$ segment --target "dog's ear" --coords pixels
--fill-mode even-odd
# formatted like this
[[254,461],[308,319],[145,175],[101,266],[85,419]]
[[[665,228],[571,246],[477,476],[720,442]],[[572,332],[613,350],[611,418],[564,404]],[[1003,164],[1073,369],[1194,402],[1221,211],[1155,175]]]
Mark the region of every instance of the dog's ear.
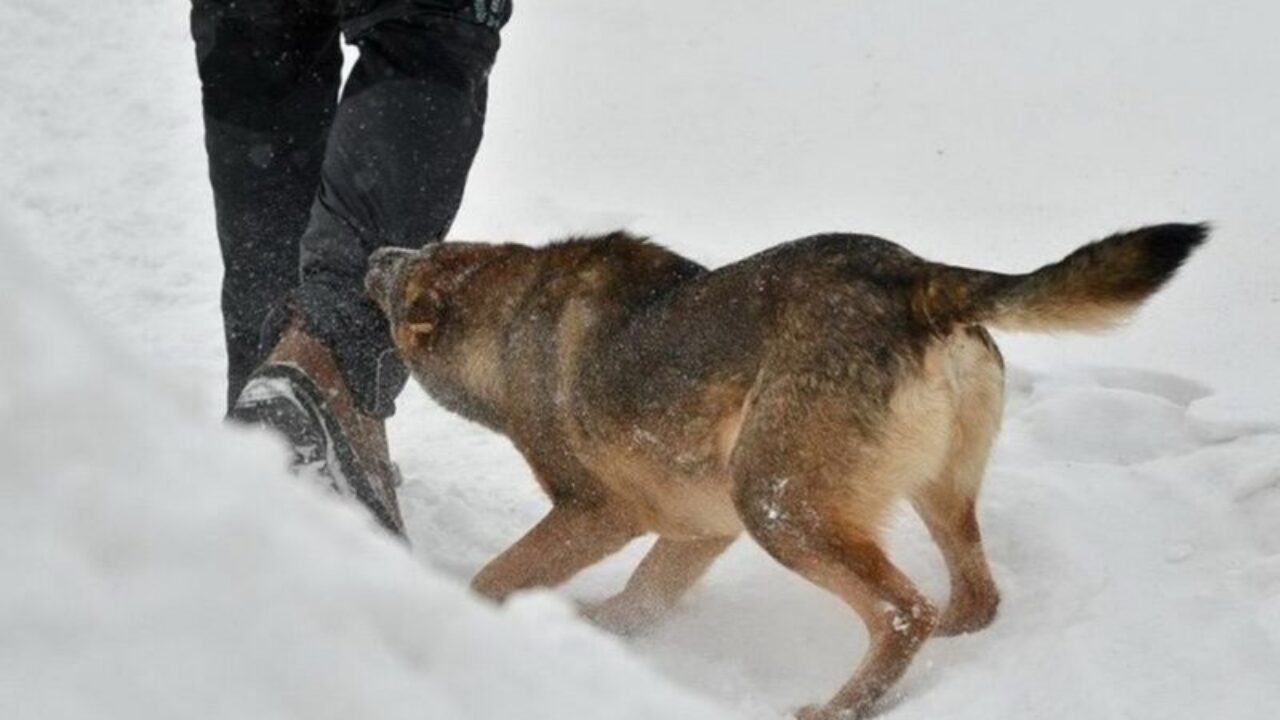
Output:
[[441,297],[437,291],[429,285],[417,283],[415,278],[411,278],[405,287],[405,302],[404,311],[400,325],[415,334],[422,335],[427,335],[434,331],[441,313]]
[[424,344],[437,329],[453,296],[466,285],[471,276],[480,268],[512,251],[513,246],[476,243],[448,242],[429,248],[414,264],[404,285],[402,299],[403,304],[398,323],[400,332],[407,332],[410,337],[401,336],[403,340],[414,340],[414,344]]

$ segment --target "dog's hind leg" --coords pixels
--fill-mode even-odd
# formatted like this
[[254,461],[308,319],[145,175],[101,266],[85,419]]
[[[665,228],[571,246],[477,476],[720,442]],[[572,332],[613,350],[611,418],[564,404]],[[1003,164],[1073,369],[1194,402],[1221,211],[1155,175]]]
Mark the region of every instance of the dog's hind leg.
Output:
[[823,402],[779,402],[765,412],[774,416],[750,419],[733,454],[734,502],[746,528],[767,552],[789,568],[841,598],[861,616],[869,634],[869,648],[854,674],[825,706],[811,706],[798,713],[803,720],[867,717],[887,690],[901,677],[923,642],[932,634],[938,613],[913,583],[892,563],[878,541],[879,530],[902,484],[893,474],[899,468],[880,451],[858,449],[840,408]]
[[935,632],[941,636],[954,635],[977,631],[989,625],[995,617],[999,601],[999,594],[992,578],[982,544],[975,508],[975,497],[965,495],[961,483],[953,479],[944,479],[923,491],[912,501],[941,550],[948,568],[951,586],[948,604]]
[[473,590],[491,599],[501,601],[513,592],[536,587],[552,587],[566,582],[581,570],[616,552],[640,534],[627,518],[611,511],[608,505],[581,506],[570,503],[556,504],[537,525],[511,547],[489,563],[476,575],[471,584]]
[[866,717],[872,713],[875,704],[904,673],[921,645],[931,634],[937,620],[937,612],[928,600],[890,560],[870,530],[855,524],[839,527],[824,521],[810,527],[798,517],[779,521],[754,520],[747,525],[752,534],[770,554],[792,570],[840,597],[859,614],[869,633],[869,647],[853,675],[824,706],[809,706],[799,713],[800,720],[819,720]]
[[930,482],[920,487],[911,500],[941,550],[949,571],[951,589],[949,602],[935,633],[941,635],[953,635],[976,631],[989,625],[995,617],[999,598],[983,548],[976,512],[976,503],[988,456],[1000,424],[1003,400],[1003,372],[994,347],[970,337],[959,340],[953,352],[958,388],[957,410],[951,444],[943,471]]
[[641,562],[621,592],[601,602],[584,607],[583,614],[594,623],[615,633],[626,635],[637,633],[650,626],[668,612],[708,569],[736,537],[719,537],[702,539],[682,540],[660,537]]

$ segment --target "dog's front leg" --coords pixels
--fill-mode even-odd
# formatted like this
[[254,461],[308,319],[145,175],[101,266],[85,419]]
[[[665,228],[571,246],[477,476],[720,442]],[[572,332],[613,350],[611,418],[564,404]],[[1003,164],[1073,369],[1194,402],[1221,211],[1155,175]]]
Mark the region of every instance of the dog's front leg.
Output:
[[714,560],[725,551],[737,536],[688,540],[677,540],[660,537],[641,563],[621,592],[601,602],[584,606],[583,615],[602,628],[618,634],[631,635],[646,629],[668,612],[710,567]]
[[566,503],[556,505],[541,521],[516,543],[484,567],[471,582],[473,591],[496,601],[501,601],[516,591],[537,587],[553,587],[566,582],[581,570],[618,551],[639,534],[633,523],[605,505],[580,506]]

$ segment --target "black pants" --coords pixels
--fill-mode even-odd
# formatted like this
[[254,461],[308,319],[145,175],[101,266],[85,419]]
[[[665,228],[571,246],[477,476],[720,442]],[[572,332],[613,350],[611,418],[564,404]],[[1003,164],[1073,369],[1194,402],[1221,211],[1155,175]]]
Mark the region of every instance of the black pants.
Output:
[[[459,207],[465,182],[483,131],[488,75],[499,45],[498,31],[510,16],[510,0],[193,0],[191,19],[202,86],[207,149],[224,269],[222,304],[228,356],[228,408],[288,323],[294,322],[331,348],[361,410],[380,417],[389,416],[407,375],[394,353],[384,319],[362,292],[367,255],[382,245],[417,246],[443,239]],[[360,49],[360,57],[339,97],[342,57],[340,33]]]

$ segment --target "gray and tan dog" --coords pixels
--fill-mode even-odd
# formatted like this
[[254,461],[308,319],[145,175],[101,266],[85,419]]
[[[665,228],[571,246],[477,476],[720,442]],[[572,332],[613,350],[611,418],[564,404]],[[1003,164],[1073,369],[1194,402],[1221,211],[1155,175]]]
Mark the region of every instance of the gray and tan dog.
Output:
[[[625,233],[534,247],[447,242],[418,251],[383,250],[372,259],[366,288],[389,318],[398,349],[423,387],[444,406],[506,435],[524,456],[553,504],[550,514],[475,577],[473,589],[495,600],[531,586],[556,586],[647,532],[659,538],[620,594],[584,610],[595,622],[619,632],[636,632],[668,610],[744,529],[777,561],[848,602],[866,623],[871,645],[854,675],[827,704],[802,709],[801,719],[867,716],[929,635],[971,632],[992,622],[999,600],[981,543],[974,504],[1002,412],[1003,365],[987,326],[1017,330],[1100,330],[1124,318],[1167,281],[1208,232],[1205,226],[1169,224],[1113,235],[1029,274],[1007,275],[936,264],[878,237],[830,233],[790,242],[714,271]],[[896,500],[909,498],[941,549],[950,573],[951,599],[941,614],[886,555],[879,536]]]

